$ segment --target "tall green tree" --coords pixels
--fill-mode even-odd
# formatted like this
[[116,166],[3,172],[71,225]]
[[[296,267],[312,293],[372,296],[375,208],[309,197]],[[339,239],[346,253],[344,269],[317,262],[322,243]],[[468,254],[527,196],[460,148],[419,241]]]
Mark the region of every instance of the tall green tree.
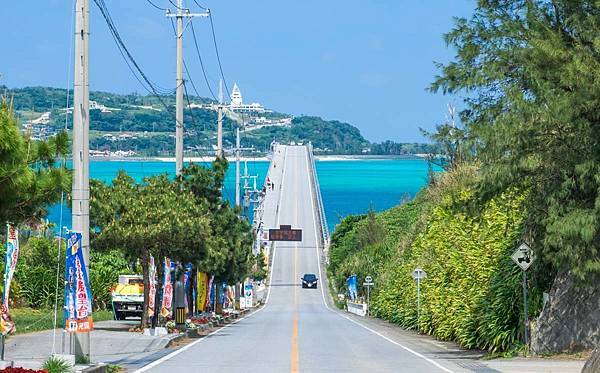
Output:
[[464,94],[467,108],[460,115],[470,138],[476,146],[477,158],[481,165],[482,181],[478,195],[487,200],[512,187],[528,192],[526,230],[542,257],[555,271],[570,271],[581,280],[589,282],[600,277],[600,75],[600,4],[595,1],[573,0],[479,0],[473,17],[457,19],[455,28],[446,35],[446,42],[457,49],[455,61],[440,66],[442,73],[432,85],[432,91]]
[[21,134],[11,103],[6,98],[0,98],[0,223],[9,222],[16,224],[29,220],[37,222],[47,215],[47,206],[60,201],[61,192],[70,190],[70,175],[67,169],[57,163],[58,159],[62,158],[69,152],[69,141],[66,133],[62,132],[46,141],[34,141],[25,134]]
[[[211,237],[210,211],[206,202],[200,203],[189,190],[181,189],[179,184],[170,180],[164,175],[147,178],[140,185],[124,172],[120,172],[111,186],[95,182],[92,189],[92,224],[96,227],[93,237],[93,246],[100,249],[120,248],[131,261],[139,260],[142,268],[144,283],[144,307],[141,325],[147,326],[149,290],[149,259],[151,254],[155,257],[159,283],[157,287],[157,294],[161,293],[163,268],[162,261],[165,256],[175,261],[195,263],[204,258],[211,244]],[[156,301],[157,311],[160,307]]]
[[[242,217],[239,209],[231,207],[227,201],[223,200],[221,194],[224,178],[228,165],[227,160],[223,157],[218,157],[213,163],[212,167],[208,168],[197,165],[192,165],[184,170],[179,180],[182,189],[191,191],[199,204],[208,202],[212,215],[211,223],[212,243],[204,260],[199,263],[200,269],[215,276],[216,283],[226,282],[232,284],[241,281],[251,273],[253,264],[252,249],[254,240],[250,224]],[[217,292],[221,291],[218,285]]]

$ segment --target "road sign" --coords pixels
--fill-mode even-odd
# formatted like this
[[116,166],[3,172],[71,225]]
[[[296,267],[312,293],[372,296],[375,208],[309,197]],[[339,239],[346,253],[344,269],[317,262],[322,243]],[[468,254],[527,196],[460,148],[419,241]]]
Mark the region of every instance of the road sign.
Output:
[[363,285],[369,286],[367,285],[371,285],[373,284],[373,280],[371,276],[366,276],[365,279],[365,284]]
[[522,243],[515,251],[511,256],[512,259],[521,269],[525,271],[529,268],[536,258],[533,251],[526,243]]
[[280,229],[269,229],[269,241],[302,241],[302,229],[292,229],[290,225],[280,225]]
[[427,273],[419,267],[417,267],[412,273],[412,277],[416,280],[418,280],[423,279],[427,277]]

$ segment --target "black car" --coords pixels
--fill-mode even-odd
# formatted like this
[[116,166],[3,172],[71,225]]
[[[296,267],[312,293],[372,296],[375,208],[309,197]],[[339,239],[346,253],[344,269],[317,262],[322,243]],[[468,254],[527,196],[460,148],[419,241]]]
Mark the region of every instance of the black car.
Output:
[[318,279],[315,274],[307,273],[301,278],[302,282],[302,288],[317,288],[317,283]]

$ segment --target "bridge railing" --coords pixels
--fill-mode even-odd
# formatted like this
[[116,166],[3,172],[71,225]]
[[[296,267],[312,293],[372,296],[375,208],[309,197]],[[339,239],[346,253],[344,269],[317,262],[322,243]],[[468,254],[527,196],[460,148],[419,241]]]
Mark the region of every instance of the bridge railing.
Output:
[[330,237],[322,198],[321,191],[316,171],[316,167],[315,162],[312,144],[310,142],[307,147],[308,149],[308,155],[310,162],[310,169],[312,180],[312,184],[315,192],[314,197],[316,200],[318,211],[317,217],[319,221],[320,226],[322,235],[322,240],[324,251],[327,253],[329,247]]

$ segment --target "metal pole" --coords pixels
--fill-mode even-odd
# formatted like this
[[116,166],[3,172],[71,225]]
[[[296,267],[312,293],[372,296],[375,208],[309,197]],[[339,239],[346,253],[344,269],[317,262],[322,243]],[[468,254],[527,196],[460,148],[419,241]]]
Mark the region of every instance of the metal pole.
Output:
[[176,47],[177,51],[176,56],[177,59],[176,64],[176,151],[176,174],[180,175],[183,167],[183,104],[184,97],[183,76],[183,0],[177,0],[177,14],[176,18],[177,30],[177,36]]
[[219,83],[219,100],[218,111],[217,134],[217,156],[219,157],[223,156],[223,142],[222,144],[223,138],[223,83],[222,78]]
[[367,286],[367,316],[369,316],[370,312],[370,286]]
[[420,320],[420,277],[417,277],[417,330],[420,331],[419,318]]
[[[89,274],[89,72],[89,0],[76,0],[76,10],[74,45],[74,66],[73,119],[73,144],[72,148],[73,170],[72,199],[72,230],[82,233],[82,250],[86,269]],[[75,354],[82,356],[90,356],[90,338],[89,333],[78,333],[75,338]]]
[[527,277],[527,272],[523,270],[523,286],[524,308],[524,342],[526,346],[529,346],[529,331],[528,308],[528,300]]
[[236,186],[235,205],[238,206],[240,205],[240,138],[239,127],[237,127],[236,132]]

